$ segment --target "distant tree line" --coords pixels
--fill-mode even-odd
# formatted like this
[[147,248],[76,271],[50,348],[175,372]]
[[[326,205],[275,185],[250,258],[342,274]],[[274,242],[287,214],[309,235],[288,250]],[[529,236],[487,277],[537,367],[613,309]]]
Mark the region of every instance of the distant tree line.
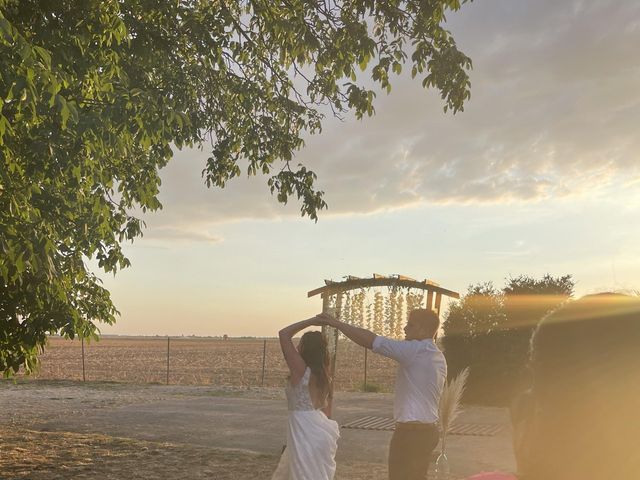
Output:
[[449,378],[456,376],[465,366],[471,368],[464,400],[470,403],[501,406],[508,405],[515,394],[525,388],[529,382],[527,363],[530,338],[534,328],[542,317],[571,298],[574,292],[574,281],[571,275],[556,277],[547,274],[538,279],[523,275],[508,279],[503,289],[497,289],[490,281],[469,286],[467,293],[458,301],[452,304],[443,322],[444,335],[442,342],[449,369]]

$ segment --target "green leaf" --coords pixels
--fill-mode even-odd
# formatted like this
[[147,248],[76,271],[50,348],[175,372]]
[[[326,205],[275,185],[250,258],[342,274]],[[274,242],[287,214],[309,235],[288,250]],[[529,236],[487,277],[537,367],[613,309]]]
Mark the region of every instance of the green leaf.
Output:
[[42,60],[45,65],[46,69],[51,69],[51,55],[47,50],[43,48],[38,46],[34,46],[33,49],[41,60]]
[[8,20],[3,16],[0,11],[0,34],[2,35],[2,39],[10,45],[14,40],[14,30]]
[[[344,2],[335,17],[324,16],[322,3],[198,2],[141,2],[134,0],[94,3],[82,12],[64,2],[0,2],[0,42],[3,90],[0,105],[0,199],[6,202],[0,213],[0,275],[3,280],[3,298],[21,317],[5,309],[0,316],[1,325],[21,325],[0,336],[0,372],[34,368],[47,334],[84,335],[95,330],[94,322],[112,323],[118,313],[108,293],[84,266],[84,258],[94,258],[105,272],[115,272],[129,265],[121,244],[142,234],[141,224],[130,219],[130,212],[160,209],[158,172],[172,159],[174,149],[187,145],[209,150],[210,156],[202,173],[207,186],[223,188],[230,179],[240,176],[245,161],[250,175],[265,174],[270,191],[282,204],[297,199],[301,215],[317,221],[319,212],[327,208],[323,192],[317,189],[315,175],[304,166],[288,170],[307,135],[321,133],[326,110],[343,117],[350,109],[356,118],[375,114],[373,83],[382,90],[391,91],[391,78],[410,66],[413,77],[423,75],[423,86],[439,91],[445,108],[460,112],[469,96],[470,59],[457,49],[454,39],[443,27],[443,11],[459,6],[447,0],[405,3],[391,10],[387,2]],[[406,44],[414,47],[410,59],[405,54]]]

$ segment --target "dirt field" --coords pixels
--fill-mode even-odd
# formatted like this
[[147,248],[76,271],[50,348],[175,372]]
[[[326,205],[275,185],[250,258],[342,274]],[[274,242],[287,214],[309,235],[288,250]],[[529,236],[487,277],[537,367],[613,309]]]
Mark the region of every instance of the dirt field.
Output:
[[[214,448],[177,438],[172,441],[149,441],[136,437],[135,428],[129,434],[117,435],[105,433],[94,422],[95,416],[103,412],[109,417],[124,409],[138,406],[152,412],[160,405],[177,401],[191,401],[199,398],[212,399],[223,397],[234,403],[239,399],[277,404],[277,411],[284,410],[284,395],[280,388],[263,388],[170,386],[142,385],[130,383],[115,383],[30,380],[14,381],[0,380],[0,405],[9,406],[0,417],[0,480],[125,479],[129,480],[190,478],[197,480],[262,480],[270,478],[278,460],[278,455],[233,448]],[[386,480],[386,464],[347,460],[339,462],[335,480]],[[87,419],[89,431],[74,431],[47,426],[53,424],[64,424],[71,419]],[[146,428],[152,430],[150,423]]]
[[[170,338],[169,347],[169,383],[182,385],[257,386],[262,385],[262,369],[264,341],[260,339],[234,339],[180,338]],[[110,381],[140,383],[167,383],[167,337],[103,337],[100,341],[85,344],[85,377],[87,381]],[[73,341],[52,337],[41,359],[41,370],[32,378],[49,380],[56,379],[82,380],[82,347],[78,340]],[[335,386],[338,391],[360,391],[364,382],[364,350],[349,341],[340,341],[338,348]],[[393,361],[369,352],[367,362],[367,383],[380,391],[392,391],[395,368]],[[283,386],[287,373],[277,339],[267,339],[265,363],[264,387]]]
[[[107,480],[188,479],[199,480],[262,480],[269,479],[274,470],[278,460],[276,456],[179,444],[148,442],[124,438],[116,438],[104,435],[61,432],[42,432],[20,429],[7,429],[0,426],[0,477],[4,480],[87,480],[99,478]],[[338,464],[335,480],[386,480],[386,466],[357,462]]]
[[[261,480],[270,478],[285,438],[286,404],[281,388],[195,386],[122,383],[27,380],[0,380],[0,404],[4,408],[0,420],[0,480],[115,479],[169,479],[184,478],[220,480]],[[507,410],[487,407],[470,407],[463,412],[461,421],[473,424],[497,424],[505,426],[497,435],[488,437],[452,436],[448,443],[453,479],[457,480],[481,471],[513,471],[514,466]],[[338,450],[336,480],[385,480],[387,449],[391,432],[343,429]],[[350,392],[340,392],[335,396],[336,420],[341,424],[369,415],[390,415],[394,395]]]
[[275,468],[278,459],[272,456],[243,452],[226,451],[188,445],[148,442],[124,438],[116,438],[104,435],[63,432],[42,432],[13,428],[9,429],[0,427],[0,441],[2,453],[0,457],[0,474],[3,479],[53,480],[74,479],[147,479],[178,478],[230,480],[235,479],[266,479]]
[[[261,387],[263,340],[170,339],[170,385],[166,387],[167,338],[106,338],[85,346],[85,383],[82,379],[82,356],[80,342],[52,338],[42,360],[41,370],[35,378],[0,381],[0,405],[4,408],[0,420],[0,480],[129,479],[181,478],[227,480],[267,480],[275,467],[283,440],[286,411],[283,388],[287,373],[276,339],[267,340],[264,387]],[[485,438],[463,437],[450,438],[453,479],[459,479],[476,472],[491,470],[513,471],[508,415],[504,411],[479,407],[464,413],[467,422],[474,423],[498,423],[506,425],[499,436]],[[338,348],[336,418],[340,424],[367,415],[391,415],[393,395],[389,394],[356,393],[362,386],[364,371],[364,351],[344,341]],[[391,433],[342,429],[336,480],[383,480],[387,478],[386,451]],[[395,371],[394,364],[380,356],[368,354],[368,383],[391,392]]]

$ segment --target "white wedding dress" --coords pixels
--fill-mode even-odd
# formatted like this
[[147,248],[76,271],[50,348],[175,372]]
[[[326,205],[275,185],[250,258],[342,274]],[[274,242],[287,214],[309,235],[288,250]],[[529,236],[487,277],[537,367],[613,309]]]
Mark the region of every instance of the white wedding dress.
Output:
[[308,366],[301,380],[297,385],[293,386],[288,381],[286,389],[289,414],[288,421],[287,444],[276,470],[272,476],[272,480],[333,480],[336,468],[335,456],[339,434],[338,423],[328,418],[321,410],[314,408],[309,391],[310,370]]

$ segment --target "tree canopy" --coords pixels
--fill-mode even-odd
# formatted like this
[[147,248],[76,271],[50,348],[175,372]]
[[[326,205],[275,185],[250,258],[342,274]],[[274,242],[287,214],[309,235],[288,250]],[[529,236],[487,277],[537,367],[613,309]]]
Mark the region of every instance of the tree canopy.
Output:
[[286,203],[292,196],[300,202],[301,214],[317,221],[318,212],[327,207],[322,192],[314,187],[315,173],[293,159],[303,144],[303,134],[320,132],[325,111],[338,115],[351,111],[358,118],[374,114],[374,90],[365,84],[390,91],[392,76],[407,66],[424,87],[439,90],[446,110],[459,111],[469,97],[471,60],[458,49],[452,35],[444,28],[446,12],[460,9],[460,0],[349,1],[177,0],[95,0],[83,1],[0,0],[0,303],[0,371],[8,373],[24,365],[28,371],[34,368],[47,334],[96,336],[96,322],[113,323],[117,312],[107,292],[86,265],[87,259],[96,259],[101,270],[114,273],[129,264],[120,245],[141,235],[143,224],[131,212],[159,209],[159,170],[169,162],[175,148],[202,147],[211,153],[202,176],[208,186],[222,187],[245,169],[248,175],[266,174],[268,185],[279,202]]
[[498,289],[490,282],[469,286],[467,293],[459,300],[451,304],[443,323],[444,336],[443,341],[450,376],[454,376],[464,368],[471,367],[466,399],[470,401],[499,405],[507,405],[515,393],[527,386],[527,370],[530,340],[533,330],[543,317],[572,298],[575,284],[571,275],[555,277],[547,274],[539,278],[524,275],[508,278],[503,289]]

